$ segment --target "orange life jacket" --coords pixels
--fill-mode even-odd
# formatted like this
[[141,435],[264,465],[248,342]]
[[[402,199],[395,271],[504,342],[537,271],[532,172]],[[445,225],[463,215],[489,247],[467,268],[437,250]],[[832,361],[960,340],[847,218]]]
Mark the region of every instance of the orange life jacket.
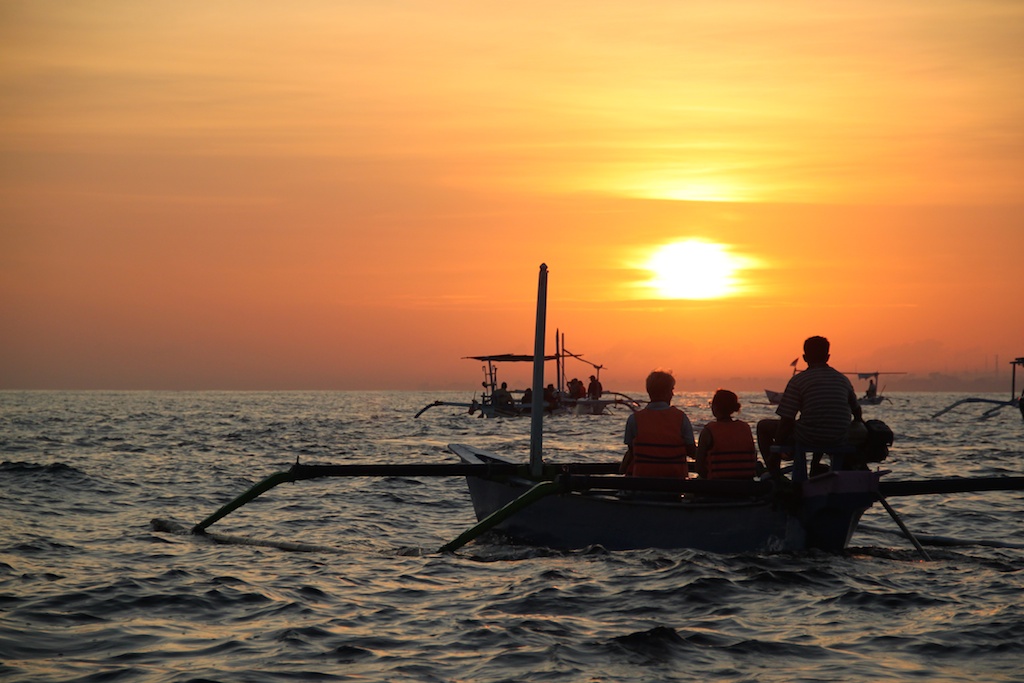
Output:
[[707,455],[707,479],[749,479],[754,477],[757,457],[750,426],[746,422],[740,421],[719,422],[715,421],[707,424],[706,428],[710,430],[712,438],[712,445]]
[[634,413],[637,427],[637,435],[633,443],[633,459],[626,475],[641,477],[671,477],[686,478],[688,473],[686,448],[682,433],[685,414],[677,408],[671,407],[661,410],[642,410]]

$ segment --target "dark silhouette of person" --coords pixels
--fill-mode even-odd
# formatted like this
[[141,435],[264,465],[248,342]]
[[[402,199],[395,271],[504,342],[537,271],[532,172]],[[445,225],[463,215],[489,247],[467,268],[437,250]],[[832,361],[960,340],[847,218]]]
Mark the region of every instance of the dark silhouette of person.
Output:
[[673,477],[686,478],[688,474],[688,459],[695,456],[696,450],[692,425],[687,415],[682,410],[671,405],[676,379],[667,371],[655,370],[647,376],[646,385],[650,401],[643,410],[630,414],[626,422],[624,439],[627,449],[619,469],[620,473],[630,476],[649,477]]
[[769,471],[777,477],[781,469],[781,454],[771,452],[771,445],[792,446],[797,442],[807,446],[832,446],[846,441],[852,420],[863,423],[862,411],[852,385],[846,375],[829,366],[830,344],[825,337],[815,336],[805,340],[803,357],[808,365],[807,369],[793,376],[788,383],[776,412],[780,419],[765,419],[758,422],[756,429],[758,447]]
[[741,407],[737,395],[731,391],[720,389],[714,394],[711,404],[712,414],[716,419],[703,427],[698,439],[696,455],[696,471],[700,477],[708,479],[751,479],[756,475],[757,457],[750,425],[742,420],[733,419],[733,414],[739,411]]
[[492,397],[492,402],[496,409],[503,410],[508,410],[513,406],[514,402],[510,391],[508,390],[506,382],[502,382],[499,388],[494,390]]
[[557,393],[553,384],[550,384],[545,387],[543,396],[546,410],[551,411],[555,410],[559,404],[559,398]]

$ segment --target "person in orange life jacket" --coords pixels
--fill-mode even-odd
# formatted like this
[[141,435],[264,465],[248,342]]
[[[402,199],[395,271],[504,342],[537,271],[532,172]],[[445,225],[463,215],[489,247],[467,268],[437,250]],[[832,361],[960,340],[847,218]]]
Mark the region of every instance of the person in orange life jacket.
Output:
[[627,450],[618,472],[631,476],[646,477],[687,477],[688,471],[687,459],[693,457],[696,452],[692,423],[683,411],[670,405],[674,393],[675,379],[670,372],[655,370],[647,377],[646,386],[650,401],[644,409],[631,414],[626,421],[624,440]]
[[713,396],[711,407],[715,421],[708,423],[699,434],[696,453],[696,469],[699,476],[706,479],[752,479],[756,473],[757,457],[752,434],[749,424],[743,421],[733,419],[732,414],[740,411],[740,405],[737,395],[731,391],[720,389]]

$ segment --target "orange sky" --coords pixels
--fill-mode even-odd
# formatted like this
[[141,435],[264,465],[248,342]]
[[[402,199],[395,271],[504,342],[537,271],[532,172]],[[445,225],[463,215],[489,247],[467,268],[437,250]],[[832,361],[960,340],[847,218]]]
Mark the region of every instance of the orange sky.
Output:
[[[833,340],[833,364],[842,369],[954,373],[999,368],[1009,382],[1009,359],[1024,355],[1024,278],[1024,4],[978,0],[880,2],[381,2],[43,2],[0,1],[0,388],[475,389],[482,376],[467,355],[531,351],[537,266],[550,266],[548,327],[565,332],[569,348],[605,365],[605,386],[636,389],[654,366],[672,369],[683,385],[759,390],[765,376],[783,383],[806,335],[823,334]],[[745,259],[735,296],[708,300],[661,299],[637,286],[652,276],[639,267],[657,246],[695,237]],[[508,377],[525,385],[528,369]]]

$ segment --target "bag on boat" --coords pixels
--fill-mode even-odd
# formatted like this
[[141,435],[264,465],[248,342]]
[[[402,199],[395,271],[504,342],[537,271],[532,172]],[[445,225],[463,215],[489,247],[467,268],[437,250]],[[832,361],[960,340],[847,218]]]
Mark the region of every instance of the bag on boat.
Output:
[[863,441],[858,447],[858,460],[864,463],[875,462],[881,462],[887,458],[890,446],[894,443],[894,433],[882,420],[872,419],[865,421],[866,435]]

